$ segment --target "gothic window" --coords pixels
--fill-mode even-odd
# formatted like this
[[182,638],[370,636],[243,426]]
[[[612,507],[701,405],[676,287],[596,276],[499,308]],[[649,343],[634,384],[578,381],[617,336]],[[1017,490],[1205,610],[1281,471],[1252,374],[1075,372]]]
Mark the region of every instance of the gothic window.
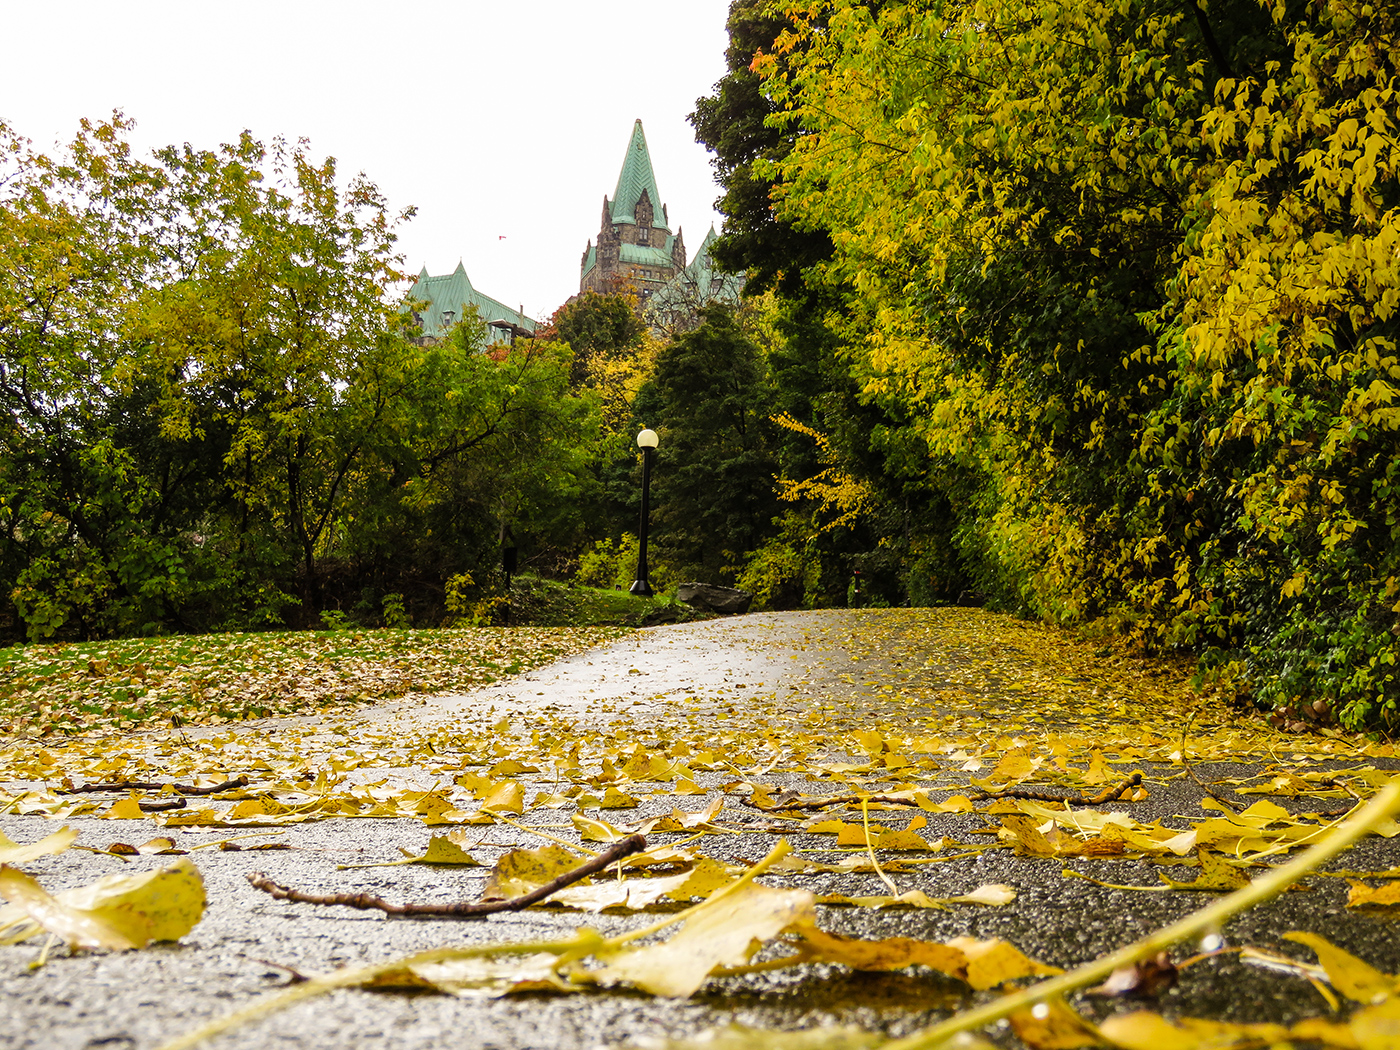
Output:
[[641,245],[649,245],[650,226],[645,225],[638,226],[638,238],[637,243]]

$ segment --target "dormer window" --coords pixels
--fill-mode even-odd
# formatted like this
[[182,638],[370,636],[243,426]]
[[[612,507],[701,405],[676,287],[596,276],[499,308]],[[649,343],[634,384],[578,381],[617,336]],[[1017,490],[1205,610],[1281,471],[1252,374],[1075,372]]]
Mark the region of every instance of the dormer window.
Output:
[[641,245],[648,245],[650,236],[650,227],[647,225],[640,225],[638,228],[638,238],[637,243]]

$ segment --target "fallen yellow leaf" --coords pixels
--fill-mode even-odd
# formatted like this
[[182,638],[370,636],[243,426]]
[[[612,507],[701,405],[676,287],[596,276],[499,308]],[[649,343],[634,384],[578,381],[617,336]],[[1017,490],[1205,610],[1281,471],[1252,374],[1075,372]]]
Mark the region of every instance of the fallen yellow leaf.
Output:
[[71,846],[78,836],[78,831],[71,827],[65,827],[40,840],[26,845],[18,844],[0,832],[0,864],[15,865],[27,862],[38,857],[62,852]]
[[187,933],[202,917],[206,901],[203,881],[196,867],[186,858],[170,866],[133,876],[109,875],[88,886],[49,895],[33,878],[9,866],[0,866],[0,894],[10,902],[0,910],[0,943],[15,944],[45,929],[75,948],[106,948],[116,950],[140,948],[154,941],[175,940]]

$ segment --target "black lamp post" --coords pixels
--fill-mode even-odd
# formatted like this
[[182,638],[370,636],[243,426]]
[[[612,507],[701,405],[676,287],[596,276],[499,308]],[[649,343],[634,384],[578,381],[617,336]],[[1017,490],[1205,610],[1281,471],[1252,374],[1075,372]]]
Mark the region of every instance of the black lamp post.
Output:
[[642,450],[643,460],[641,507],[639,533],[639,551],[636,578],[629,590],[633,594],[650,598],[654,593],[648,580],[647,551],[649,516],[649,489],[652,460],[658,443],[658,435],[652,429],[643,429],[637,436],[638,447]]

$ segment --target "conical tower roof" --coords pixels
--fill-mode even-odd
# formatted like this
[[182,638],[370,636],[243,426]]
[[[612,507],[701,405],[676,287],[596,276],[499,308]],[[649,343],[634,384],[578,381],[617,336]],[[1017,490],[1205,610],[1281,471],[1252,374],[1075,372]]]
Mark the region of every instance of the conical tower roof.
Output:
[[649,197],[653,210],[653,226],[671,232],[655,179],[641,120],[636,119],[615,190],[610,203],[610,215],[613,223],[636,224],[635,205],[645,191]]

